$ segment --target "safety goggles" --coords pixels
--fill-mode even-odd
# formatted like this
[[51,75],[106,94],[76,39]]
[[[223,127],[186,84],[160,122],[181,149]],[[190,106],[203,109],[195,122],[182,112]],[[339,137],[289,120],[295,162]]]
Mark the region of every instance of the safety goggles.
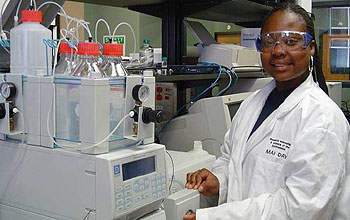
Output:
[[306,48],[313,38],[310,34],[305,32],[289,31],[280,31],[278,32],[273,32],[264,34],[260,36],[256,39],[256,48],[259,52],[264,53],[268,53],[274,50],[274,47],[275,49],[277,42],[283,50],[288,51],[297,51],[302,50]]

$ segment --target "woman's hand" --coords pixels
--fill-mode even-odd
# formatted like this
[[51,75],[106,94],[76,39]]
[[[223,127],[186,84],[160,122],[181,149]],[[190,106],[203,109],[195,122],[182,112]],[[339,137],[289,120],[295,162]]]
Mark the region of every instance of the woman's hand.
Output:
[[199,192],[206,196],[211,196],[218,195],[219,191],[219,182],[216,176],[208,170],[206,169],[202,169],[192,173],[188,173],[187,175],[187,179],[186,188],[189,189],[198,189]]

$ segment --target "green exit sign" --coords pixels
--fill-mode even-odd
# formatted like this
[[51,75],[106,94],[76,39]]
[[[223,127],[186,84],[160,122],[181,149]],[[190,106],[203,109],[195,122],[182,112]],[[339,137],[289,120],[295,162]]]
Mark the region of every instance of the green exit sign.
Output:
[[[123,45],[123,54],[125,57],[125,50],[126,40],[126,36],[124,35],[115,35],[113,36],[112,37],[112,43],[124,44]],[[106,43],[110,43],[110,39],[109,36],[103,36],[103,42]]]

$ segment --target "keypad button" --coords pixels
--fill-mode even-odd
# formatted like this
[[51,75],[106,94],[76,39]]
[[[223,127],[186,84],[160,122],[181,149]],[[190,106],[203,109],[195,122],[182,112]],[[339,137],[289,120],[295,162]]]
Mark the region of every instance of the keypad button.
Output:
[[140,196],[136,196],[135,199],[136,204],[137,202],[141,201],[142,197]]
[[121,192],[123,189],[123,187],[121,186],[116,186],[115,189],[116,192]]
[[153,194],[153,199],[156,199],[157,198],[157,194]]
[[132,194],[131,191],[132,190],[128,190],[124,192],[125,196],[130,196]]
[[117,199],[123,198],[123,193],[117,193],[116,196]]
[[160,178],[160,174],[156,174],[156,178],[159,179]]
[[132,201],[132,197],[126,197],[125,200],[125,202],[131,202]]
[[161,191],[162,189],[162,187],[161,186],[157,186],[157,191]]
[[139,189],[139,185],[138,184],[134,184],[133,187],[135,192],[136,190],[136,193]]
[[117,206],[117,211],[121,211],[124,210],[124,206],[119,206],[118,208]]
[[147,193],[143,195],[143,199],[147,199],[151,196],[149,195],[151,194]]
[[166,179],[164,178],[162,178],[162,183],[165,183],[166,181]]
[[166,184],[163,184],[162,187],[163,190],[166,189]]
[[132,204],[130,203],[126,203],[125,206],[125,208],[130,208]]
[[157,195],[159,197],[163,196],[162,195],[162,192],[158,192]]
[[167,191],[166,190],[162,190],[162,194],[165,195],[166,195]]
[[157,180],[156,184],[157,182],[157,185],[159,185],[161,184],[161,180]]
[[122,200],[124,199],[118,199],[116,202],[117,207],[118,206],[122,205],[124,201]]
[[156,182],[152,182],[152,185],[153,187],[156,186]]
[[140,179],[139,182],[140,185],[143,185],[144,184],[144,180],[142,179]]
[[153,187],[152,190],[153,193],[157,192],[157,188],[155,187]]
[[147,180],[146,179],[145,184],[146,187],[147,189],[150,184],[149,180]]
[[145,187],[144,189],[144,185],[141,185],[140,187],[140,191],[144,191]]
[[131,189],[131,185],[129,184],[130,185],[125,185],[124,188],[124,190],[130,190]]

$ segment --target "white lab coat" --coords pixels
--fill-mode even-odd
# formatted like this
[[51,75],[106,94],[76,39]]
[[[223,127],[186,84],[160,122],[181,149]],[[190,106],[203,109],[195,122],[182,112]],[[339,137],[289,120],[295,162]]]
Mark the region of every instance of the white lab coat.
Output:
[[[197,220],[316,220],[327,220],[331,218],[343,186],[346,173],[346,155],[349,147],[349,126],[342,112],[338,107],[313,81],[311,75],[299,87],[295,89],[277,109],[269,115],[256,131],[248,138],[269,94],[275,87],[275,80],[262,89],[256,92],[242,103],[233,120],[230,130],[226,133],[224,143],[221,149],[222,155],[216,162],[213,169],[214,174],[218,177],[220,185],[219,196],[219,206],[215,207],[197,210],[196,215]],[[350,203],[346,209],[350,209]]]

